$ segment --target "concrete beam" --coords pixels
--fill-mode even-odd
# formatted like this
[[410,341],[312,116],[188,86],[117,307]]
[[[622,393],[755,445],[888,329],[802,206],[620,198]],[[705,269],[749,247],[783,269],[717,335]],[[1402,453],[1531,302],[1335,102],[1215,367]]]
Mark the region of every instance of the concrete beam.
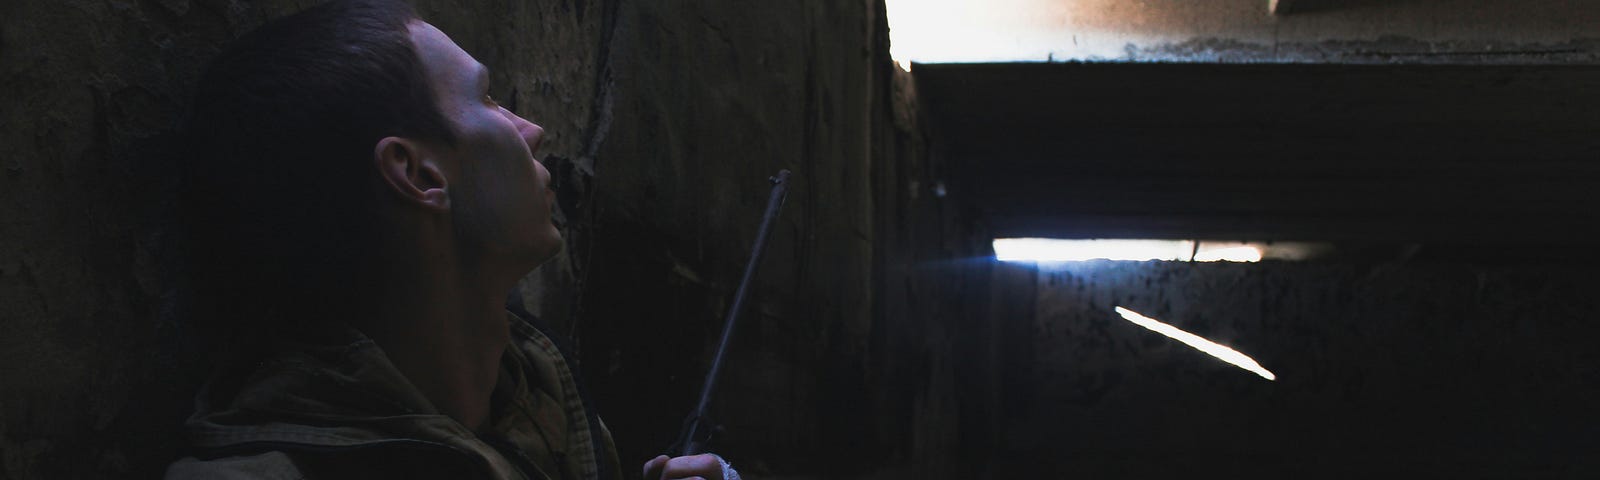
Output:
[[1600,230],[1600,163],[1593,161],[1600,150],[1600,89],[1600,66],[1538,66],[1093,64],[1084,64],[919,65],[914,77],[941,152],[957,162],[949,182],[951,196],[974,201],[997,235],[1120,238],[1202,238],[1578,244]]

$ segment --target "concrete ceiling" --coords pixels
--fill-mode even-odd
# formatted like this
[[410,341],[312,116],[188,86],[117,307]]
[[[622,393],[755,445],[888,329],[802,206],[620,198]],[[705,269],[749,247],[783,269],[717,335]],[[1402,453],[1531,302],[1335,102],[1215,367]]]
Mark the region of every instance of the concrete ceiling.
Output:
[[963,167],[951,181],[953,193],[976,201],[1000,236],[1114,237],[1585,244],[1600,232],[1600,66],[1250,65],[1091,63],[920,65],[913,72],[939,147]]
[[1122,61],[1278,63],[1552,63],[1595,62],[1600,55],[1600,3],[1563,0],[1278,0],[1276,7],[1268,0],[887,0],[895,59],[919,62]]

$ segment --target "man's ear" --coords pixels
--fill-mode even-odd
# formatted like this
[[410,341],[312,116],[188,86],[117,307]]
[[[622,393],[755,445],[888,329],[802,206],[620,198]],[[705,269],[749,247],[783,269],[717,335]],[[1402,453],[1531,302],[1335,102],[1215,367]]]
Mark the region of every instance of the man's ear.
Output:
[[385,137],[377,142],[374,153],[374,160],[385,185],[402,199],[427,209],[444,212],[449,210],[448,181],[436,155],[432,155],[415,140],[398,137]]

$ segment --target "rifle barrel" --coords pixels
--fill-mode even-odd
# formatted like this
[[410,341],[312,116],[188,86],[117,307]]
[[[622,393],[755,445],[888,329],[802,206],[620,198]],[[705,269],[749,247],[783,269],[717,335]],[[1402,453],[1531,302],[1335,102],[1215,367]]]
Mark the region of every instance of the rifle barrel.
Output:
[[783,169],[770,179],[772,187],[765,213],[757,233],[751,256],[747,264],[732,304],[729,308],[718,346],[702,387],[697,407],[686,418],[683,430],[671,456],[681,456],[699,454],[703,445],[699,438],[709,429],[705,419],[725,358],[729,344],[745,299],[760,262],[774,221],[778,216],[787,194],[790,171]]

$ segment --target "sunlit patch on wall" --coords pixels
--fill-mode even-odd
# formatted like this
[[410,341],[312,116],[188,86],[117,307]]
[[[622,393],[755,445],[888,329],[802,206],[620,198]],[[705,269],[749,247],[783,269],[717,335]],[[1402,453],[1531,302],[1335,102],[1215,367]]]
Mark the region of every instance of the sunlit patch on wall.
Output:
[[1120,306],[1116,306],[1115,310],[1122,318],[1148,329],[1162,334],[1228,363],[1256,374],[1270,381],[1275,381],[1276,375],[1262,366],[1251,357],[1231,348],[1214,342]]
[[1133,239],[1059,239],[1037,238],[1003,238],[994,240],[993,244],[996,260],[1015,262],[1066,262],[1096,260],[1140,261],[1257,262],[1265,259],[1284,260],[1303,260],[1329,248],[1323,244],[1296,242],[1242,242],[1191,240]]

